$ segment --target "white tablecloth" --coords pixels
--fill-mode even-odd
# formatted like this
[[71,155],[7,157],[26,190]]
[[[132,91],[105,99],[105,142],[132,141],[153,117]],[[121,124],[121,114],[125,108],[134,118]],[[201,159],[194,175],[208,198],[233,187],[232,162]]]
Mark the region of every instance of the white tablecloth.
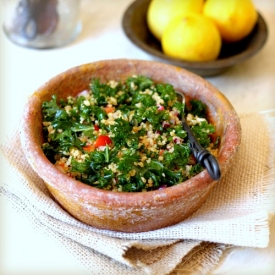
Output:
[[[1,29],[0,36],[1,73],[0,84],[0,138],[5,138],[18,123],[24,105],[28,97],[39,86],[55,75],[74,66],[98,60],[120,58],[151,59],[151,57],[132,44],[124,34],[121,23],[123,14],[132,0],[81,0],[81,15],[83,30],[76,40],[64,47],[46,50],[37,50],[20,47],[9,41]],[[79,264],[65,248],[60,246],[54,239],[33,227],[32,223],[23,215],[15,210],[3,197],[1,202],[0,265],[0,275],[29,274],[84,274],[82,268]],[[206,78],[213,84],[229,99],[238,113],[259,112],[275,108],[275,0],[254,0],[255,5],[266,21],[269,29],[269,34],[267,42],[263,49],[256,55],[243,63],[232,68],[223,75]],[[272,224],[270,247],[263,249],[251,249],[245,248],[235,252],[216,270],[214,274],[275,274],[275,220]],[[5,171],[1,170],[0,177],[1,182],[5,180]]]

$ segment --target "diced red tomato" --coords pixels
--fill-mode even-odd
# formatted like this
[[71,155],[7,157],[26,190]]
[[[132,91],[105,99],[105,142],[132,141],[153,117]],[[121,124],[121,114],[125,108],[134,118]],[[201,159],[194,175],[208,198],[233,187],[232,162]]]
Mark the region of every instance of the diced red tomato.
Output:
[[102,135],[98,137],[95,142],[94,145],[95,148],[102,146],[104,146],[112,144],[112,141],[109,136],[103,135]]
[[164,150],[162,148],[159,152],[159,156],[163,156],[164,152]]
[[115,111],[115,107],[111,106],[107,106],[103,108],[104,110],[107,114],[110,113],[114,113]]
[[94,130],[97,131],[100,129],[98,125],[94,125]]
[[65,172],[66,170],[65,163],[61,162],[57,162],[56,165],[57,169],[62,172]]
[[165,110],[164,109],[164,106],[160,105],[157,105],[158,109],[156,110],[161,111]]
[[65,167],[65,163],[63,162],[59,162],[58,165],[63,168]]
[[95,148],[94,145],[87,145],[83,147],[83,150],[87,152],[91,152],[94,151]]

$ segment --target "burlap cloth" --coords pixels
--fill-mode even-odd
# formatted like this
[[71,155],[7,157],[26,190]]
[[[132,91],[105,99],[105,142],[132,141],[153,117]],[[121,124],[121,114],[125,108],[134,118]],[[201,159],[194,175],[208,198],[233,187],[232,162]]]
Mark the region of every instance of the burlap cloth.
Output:
[[60,208],[50,195],[43,182],[28,164],[20,146],[18,130],[1,145],[1,169],[6,169],[9,178],[1,183],[1,194],[18,210],[26,214],[36,228],[42,229],[47,234],[52,236],[71,252],[87,274],[131,274],[135,275],[144,274],[209,274],[218,264],[228,249],[236,248],[241,246],[262,248],[268,246],[270,217],[275,211],[274,199],[275,183],[275,141],[275,118],[274,113],[241,115],[242,137],[242,144],[237,157],[228,172],[217,185],[206,202],[199,210],[186,220],[176,225],[162,229],[143,233],[124,233],[101,230],[86,225],[73,218]]

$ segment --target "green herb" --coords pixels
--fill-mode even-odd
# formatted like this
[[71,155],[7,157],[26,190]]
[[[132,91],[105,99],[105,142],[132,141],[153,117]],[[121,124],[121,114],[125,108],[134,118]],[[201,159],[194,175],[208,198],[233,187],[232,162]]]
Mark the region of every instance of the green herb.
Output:
[[211,124],[209,124],[205,121],[204,121],[199,124],[201,125],[196,125],[192,127],[191,126],[192,131],[202,147],[206,148],[210,145],[211,141],[211,140],[209,135],[215,132],[215,127]]
[[[154,83],[151,79],[145,76],[131,76],[123,83],[117,82],[101,83],[99,79],[91,79],[87,95],[58,100],[56,96],[42,104],[43,130],[45,141],[42,148],[47,158],[65,173],[69,173],[74,178],[94,187],[109,190],[127,192],[135,192],[155,190],[164,186],[168,187],[179,183],[199,173],[203,168],[199,165],[190,161],[192,153],[188,145],[187,133],[183,129],[179,118],[186,112],[201,117],[206,118],[206,105],[197,100],[191,100],[191,109],[187,110],[184,103],[178,101],[176,92],[171,84]],[[209,147],[211,142],[210,135],[215,132],[214,126],[204,120],[191,128],[203,147]]]
[[205,104],[202,101],[193,99],[194,100],[190,100],[191,108],[190,107],[189,112],[195,116],[201,117],[204,118],[206,117],[206,112],[207,108]]

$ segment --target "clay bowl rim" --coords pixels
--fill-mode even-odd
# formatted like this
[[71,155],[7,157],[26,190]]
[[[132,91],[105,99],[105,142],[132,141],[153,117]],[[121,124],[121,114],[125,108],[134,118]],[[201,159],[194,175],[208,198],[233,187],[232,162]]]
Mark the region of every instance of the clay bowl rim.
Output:
[[[266,43],[268,35],[268,31],[267,24],[262,16],[258,11],[258,20],[251,34],[249,35],[241,41],[233,44],[235,48],[239,45],[242,45],[243,42],[248,44],[248,46],[245,50],[232,55],[219,56],[218,60],[211,61],[199,62],[185,61],[180,59],[169,57],[162,52],[159,41],[150,33],[146,21],[146,14],[149,3],[152,0],[136,0],[130,4],[123,14],[122,23],[123,31],[131,42],[139,48],[156,59],[163,62],[190,70],[203,76],[209,76],[219,74],[230,67],[238,64],[246,60],[256,54]],[[148,41],[142,40],[139,35],[140,29],[146,32]],[[139,15],[139,22],[134,21],[135,20],[134,14],[138,11]],[[151,46],[148,42],[149,42],[159,46]]]
[[[61,79],[65,77],[69,77],[82,70],[96,65],[101,66],[104,64],[112,65],[125,62],[135,66],[137,64],[143,64],[143,66],[150,66],[154,64],[162,68],[165,67],[176,73],[180,72],[187,76],[192,76],[193,81],[202,81],[202,85],[208,86],[211,90],[225,107],[225,111],[231,112],[230,120],[234,125],[227,125],[234,133],[233,138],[235,147],[230,150],[223,155],[219,154],[218,158],[223,175],[229,167],[228,162],[231,162],[241,141],[241,131],[239,119],[234,109],[228,99],[216,88],[207,81],[199,76],[182,68],[181,68],[155,61],[136,60],[124,59],[113,60],[108,60],[98,61],[80,65],[69,69],[52,78],[47,82],[36,90],[30,97],[26,104],[21,123],[20,137],[22,146],[26,156],[32,167],[45,182],[47,184],[52,184],[53,179],[57,181],[53,184],[64,190],[74,187],[74,192],[80,194],[83,198],[88,195],[90,200],[92,198],[98,202],[118,207],[126,205],[130,207],[137,207],[137,201],[144,203],[152,201],[152,198],[157,198],[154,203],[164,205],[171,200],[175,200],[188,192],[188,188],[193,182],[192,189],[202,188],[214,182],[205,169],[195,176],[188,180],[181,183],[161,190],[157,190],[146,192],[129,193],[125,192],[115,192],[96,188],[83,183],[67,176],[57,169],[47,158],[44,154],[40,145],[36,142],[35,131],[32,131],[29,123],[27,123],[29,118],[33,113],[38,114],[41,110],[41,104],[40,95],[46,93],[49,85],[59,85]],[[224,145],[222,152],[232,145],[230,142]],[[47,167],[47,171],[39,169],[42,167]],[[42,122],[40,118],[41,126],[42,133]],[[229,135],[228,130],[225,135]]]

